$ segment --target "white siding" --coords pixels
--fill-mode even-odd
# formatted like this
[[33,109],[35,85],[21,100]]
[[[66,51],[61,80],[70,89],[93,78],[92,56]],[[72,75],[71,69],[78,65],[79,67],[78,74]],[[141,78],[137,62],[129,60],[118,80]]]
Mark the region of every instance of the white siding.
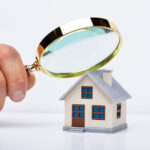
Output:
[[[120,125],[126,123],[126,101],[122,101],[124,102],[119,102],[113,103],[113,127],[115,127]],[[121,104],[121,117],[117,119],[116,112],[117,114],[117,104]]]
[[[108,128],[112,128],[113,126],[112,116],[113,112],[113,104],[105,95],[91,80],[90,78],[86,77],[69,93],[69,94],[65,99],[65,118],[64,125],[67,126],[72,126],[72,104],[84,104],[85,106],[85,127],[95,127]],[[92,105],[105,105],[105,120],[92,120]],[[93,99],[82,99],[81,96],[81,86],[93,86]]]

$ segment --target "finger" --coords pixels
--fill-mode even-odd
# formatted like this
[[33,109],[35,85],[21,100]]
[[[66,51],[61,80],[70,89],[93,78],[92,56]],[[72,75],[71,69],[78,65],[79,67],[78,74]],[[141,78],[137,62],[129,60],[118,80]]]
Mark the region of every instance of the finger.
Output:
[[27,88],[27,75],[23,64],[20,56],[17,51],[13,48],[9,46],[4,45],[0,45],[0,68],[2,71],[6,79],[7,85],[8,96],[14,101],[18,101],[22,100],[25,96]]
[[6,91],[6,81],[4,76],[2,72],[0,70],[0,109],[1,111],[4,105],[5,100],[7,92]]
[[30,89],[34,86],[35,82],[35,76],[33,75],[29,75],[28,78],[28,85],[27,89],[29,90]]

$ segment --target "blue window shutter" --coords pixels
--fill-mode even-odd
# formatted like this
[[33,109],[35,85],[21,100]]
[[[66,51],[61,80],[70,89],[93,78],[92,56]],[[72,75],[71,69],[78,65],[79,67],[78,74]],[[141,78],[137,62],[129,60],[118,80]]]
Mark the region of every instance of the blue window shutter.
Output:
[[99,107],[99,112],[104,112],[104,107]]
[[92,94],[88,94],[88,98],[92,98]]
[[88,88],[87,92],[88,90],[88,92],[92,92],[92,88]]
[[99,114],[99,118],[102,119],[104,119],[104,114]]
[[86,93],[83,93],[82,96],[84,98],[86,98]]
[[82,92],[86,92],[86,88],[82,87]]
[[76,111],[78,111],[78,106],[73,106],[73,110]]
[[84,111],[84,106],[79,106],[79,111]]
[[78,117],[78,113],[76,112],[74,112],[73,115],[73,117]]
[[96,106],[93,107],[93,112],[98,112],[98,107]]
[[98,118],[98,114],[93,114],[93,118],[95,119]]
[[84,113],[79,113],[79,117],[82,118],[84,117]]

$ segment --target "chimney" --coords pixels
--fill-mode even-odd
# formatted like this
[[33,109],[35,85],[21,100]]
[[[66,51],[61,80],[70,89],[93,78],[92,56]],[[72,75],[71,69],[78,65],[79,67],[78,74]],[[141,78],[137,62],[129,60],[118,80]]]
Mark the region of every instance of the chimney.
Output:
[[107,85],[111,87],[112,85],[112,71],[110,70],[105,70],[103,73],[103,79]]

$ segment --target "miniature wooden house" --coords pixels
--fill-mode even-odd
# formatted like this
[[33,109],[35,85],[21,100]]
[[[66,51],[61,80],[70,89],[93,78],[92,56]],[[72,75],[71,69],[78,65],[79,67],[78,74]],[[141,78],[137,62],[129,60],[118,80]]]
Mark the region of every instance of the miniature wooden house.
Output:
[[93,71],[86,72],[59,100],[64,100],[65,106],[65,117],[63,130],[68,131],[74,131],[85,132],[83,131],[92,132],[98,132],[113,133],[121,130],[127,128],[126,119],[126,100],[130,98],[130,96],[123,88],[112,76],[112,71],[108,70],[97,70]]

